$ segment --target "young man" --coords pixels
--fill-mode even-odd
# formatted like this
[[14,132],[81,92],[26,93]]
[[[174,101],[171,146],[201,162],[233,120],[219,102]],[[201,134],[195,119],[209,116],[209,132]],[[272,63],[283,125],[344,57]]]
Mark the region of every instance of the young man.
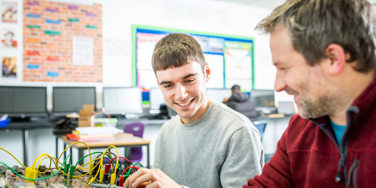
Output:
[[193,37],[183,34],[168,34],[156,44],[153,54],[152,65],[159,85],[167,105],[179,114],[164,124],[157,139],[154,166],[159,169],[140,169],[126,180],[125,185],[129,187],[136,187],[143,182],[151,182],[150,187],[182,187],[182,185],[195,188],[241,187],[248,178],[260,174],[264,158],[259,134],[256,129],[246,117],[234,111],[221,103],[208,101],[206,93],[206,83],[209,79],[210,70],[205,60],[199,44]]
[[275,84],[275,91],[284,91],[293,96],[298,108],[299,114],[292,117],[288,127],[280,139],[275,153],[270,162],[266,164],[261,175],[250,180],[243,188],[254,187],[303,187],[307,188],[326,187],[334,188],[345,187],[376,187],[376,157],[375,153],[376,143],[376,82],[375,73],[376,61],[375,48],[376,30],[375,26],[376,18],[371,4],[364,0],[325,0],[303,1],[287,0],[284,4],[275,9],[270,16],[265,19],[259,24],[258,28],[270,33],[270,45],[273,62],[277,69]]
[[257,120],[259,116],[257,111],[256,110],[256,104],[250,99],[248,95],[241,92],[241,89],[239,85],[233,85],[231,89],[232,94],[230,98],[226,101],[227,105],[228,106],[238,112],[244,115],[250,119],[251,121],[255,121]]

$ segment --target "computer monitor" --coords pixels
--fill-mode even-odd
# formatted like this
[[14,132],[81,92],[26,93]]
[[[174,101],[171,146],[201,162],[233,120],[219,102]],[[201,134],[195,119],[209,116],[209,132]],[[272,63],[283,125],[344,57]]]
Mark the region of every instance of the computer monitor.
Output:
[[0,86],[0,114],[8,114],[9,117],[42,116],[47,116],[47,104],[46,106],[47,96],[46,87],[37,87],[15,86]]
[[54,114],[73,113],[78,113],[78,110],[82,109],[83,104],[93,104],[96,110],[96,88],[94,87],[53,87],[53,106],[52,111]]
[[274,96],[274,90],[252,90],[251,93],[251,97],[252,99],[255,103],[257,107],[275,107]]
[[295,106],[293,101],[279,101],[278,104],[278,113],[288,115],[292,115],[296,113]]
[[155,113],[159,113],[160,106],[163,104],[165,104],[165,101],[162,93],[159,88],[155,87],[151,88],[150,91],[149,97],[150,103],[150,112],[152,113],[157,112]]
[[274,95],[274,90],[252,90],[251,93],[251,99],[255,102],[256,106],[256,109],[265,113],[272,113],[276,111]]
[[209,100],[214,100],[220,102],[222,102],[224,98],[229,98],[231,95],[231,89],[225,88],[207,88],[207,93]]
[[137,87],[104,87],[103,90],[103,106],[105,113],[110,114],[133,114],[142,113],[142,96],[141,89]]

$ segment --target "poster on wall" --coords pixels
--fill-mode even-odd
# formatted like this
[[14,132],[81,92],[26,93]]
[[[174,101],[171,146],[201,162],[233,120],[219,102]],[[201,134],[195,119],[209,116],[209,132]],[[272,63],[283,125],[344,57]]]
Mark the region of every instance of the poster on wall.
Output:
[[139,86],[143,88],[147,88],[158,87],[157,81],[155,77],[154,72],[151,65],[152,53],[154,49],[154,47],[158,40],[159,40],[165,36],[167,34],[151,33],[137,33],[137,39],[138,37],[137,44],[137,62],[138,86]]
[[141,87],[146,90],[150,88],[158,86],[151,64],[151,59],[154,47],[158,40],[167,34],[176,32],[185,33],[195,38],[200,45],[206,60],[211,70],[210,80],[207,84],[207,88],[230,88],[234,84],[239,84],[245,90],[250,91],[253,87],[254,83],[253,70],[254,66],[253,45],[253,39],[249,37],[233,36],[227,35],[203,33],[199,32],[186,31],[155,27],[138,25],[133,25],[133,63],[133,85]]
[[73,44],[72,48],[73,52],[73,65],[93,65],[94,49],[94,39],[89,37],[84,37],[76,36],[74,37],[73,38]]
[[16,78],[17,74],[17,61],[16,57],[2,57],[2,77],[5,77]]
[[252,44],[243,42],[233,41],[229,41],[225,43],[226,49],[225,58],[226,64],[225,68],[227,81],[225,87],[230,88],[235,84],[240,85],[242,89],[248,90],[252,90],[252,67],[250,63],[248,63],[252,61]]
[[1,11],[1,21],[4,23],[17,23],[17,2],[13,1],[2,1],[0,5]]
[[3,48],[12,49],[16,49],[17,47],[17,38],[16,29],[12,28],[1,28],[0,35],[0,39],[1,43],[0,47]]

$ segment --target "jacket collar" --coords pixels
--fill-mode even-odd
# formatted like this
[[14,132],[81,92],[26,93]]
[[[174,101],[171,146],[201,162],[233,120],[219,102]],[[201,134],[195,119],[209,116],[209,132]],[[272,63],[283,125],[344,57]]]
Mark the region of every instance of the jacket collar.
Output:
[[371,108],[375,106],[376,100],[376,76],[370,84],[354,101],[352,105],[348,110],[348,114],[350,110],[354,112],[354,108],[357,107],[359,112],[357,115],[357,119],[362,119],[364,116],[369,115],[369,110],[370,112]]

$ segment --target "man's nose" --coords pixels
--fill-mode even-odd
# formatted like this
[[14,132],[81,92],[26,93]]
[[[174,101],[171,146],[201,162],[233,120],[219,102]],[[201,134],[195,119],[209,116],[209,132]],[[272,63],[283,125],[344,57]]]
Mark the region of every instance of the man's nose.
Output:
[[177,84],[176,89],[175,97],[179,100],[184,100],[188,95],[186,91],[186,87],[180,84]]
[[287,85],[284,79],[281,75],[282,74],[278,74],[277,72],[275,81],[274,86],[275,91],[279,92],[284,90],[287,86]]

